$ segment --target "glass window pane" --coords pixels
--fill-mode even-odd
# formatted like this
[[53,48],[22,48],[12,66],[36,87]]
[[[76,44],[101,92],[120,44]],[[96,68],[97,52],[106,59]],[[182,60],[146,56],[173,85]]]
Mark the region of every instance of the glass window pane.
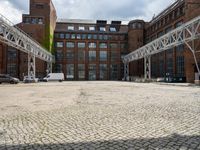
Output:
[[74,61],[74,51],[72,50],[67,50],[66,57],[67,61],[69,62],[70,61]]
[[95,27],[91,26],[89,28],[90,31],[95,31]]
[[80,79],[84,79],[85,77],[85,65],[83,64],[78,64],[78,78]]
[[83,42],[78,42],[78,48],[85,48],[85,43]]
[[99,47],[103,49],[107,48],[107,44],[105,43],[100,43]]
[[56,42],[56,48],[63,48],[64,44],[63,42]]
[[89,64],[89,69],[88,67],[89,75],[89,80],[96,80],[96,64]]
[[107,64],[100,64],[100,80],[106,80],[107,78]]
[[96,43],[89,43],[89,48],[96,48]]
[[89,61],[96,61],[96,51],[89,51]]
[[74,48],[75,46],[74,42],[67,42],[66,45],[67,48]]
[[85,51],[83,50],[79,50],[78,53],[78,61],[85,61]]
[[100,51],[100,61],[107,61],[107,51]]
[[74,79],[74,64],[67,64],[66,70],[67,68],[67,73],[66,78],[69,79]]
[[74,30],[74,26],[68,26],[68,30]]

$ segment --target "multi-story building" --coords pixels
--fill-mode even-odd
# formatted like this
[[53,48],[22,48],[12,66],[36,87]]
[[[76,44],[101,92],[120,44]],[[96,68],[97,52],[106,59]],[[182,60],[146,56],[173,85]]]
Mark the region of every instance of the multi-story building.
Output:
[[[48,50],[55,54],[56,60],[54,71],[64,73],[66,80],[121,80],[123,77],[123,68],[122,57],[127,54],[162,36],[163,35],[180,26],[184,23],[200,15],[200,0],[178,0],[160,13],[158,16],[154,16],[150,22],[146,22],[142,20],[134,20],[127,23],[119,21],[113,21],[99,20],[95,21],[87,20],[76,20],[58,19],[56,23],[56,11],[51,0],[30,0],[30,15],[23,15],[23,22],[17,25],[19,27],[36,40]],[[178,46],[158,54],[152,56],[152,78],[165,77],[181,78],[188,82],[194,82],[195,73],[197,71],[192,54],[185,45]],[[5,45],[0,44],[0,73],[7,73],[22,78],[23,75],[27,73],[27,55]],[[144,77],[144,64],[143,60],[139,60],[130,63],[129,75],[131,76]],[[39,60],[36,60],[37,64],[37,76],[43,76],[46,74],[45,69],[45,63]],[[200,42],[195,40],[195,45],[196,49],[200,49]],[[197,52],[197,60],[200,65],[200,54]]]
[[128,29],[127,25],[121,24],[121,21],[114,21],[108,22],[104,20],[91,21],[83,20],[59,20],[57,23],[55,33],[55,41],[54,39],[56,54],[56,72],[63,72],[66,76],[66,80],[120,80],[122,77],[122,72],[121,68],[122,66],[121,56],[128,54],[127,48],[127,33]]

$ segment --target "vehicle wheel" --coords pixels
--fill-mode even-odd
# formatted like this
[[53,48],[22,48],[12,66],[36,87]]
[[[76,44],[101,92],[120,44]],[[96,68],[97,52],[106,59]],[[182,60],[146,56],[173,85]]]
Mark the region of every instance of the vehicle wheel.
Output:
[[15,82],[14,81],[10,81],[10,84],[15,84]]
[[59,80],[59,82],[62,82],[64,80]]
[[2,84],[1,81],[0,84]]

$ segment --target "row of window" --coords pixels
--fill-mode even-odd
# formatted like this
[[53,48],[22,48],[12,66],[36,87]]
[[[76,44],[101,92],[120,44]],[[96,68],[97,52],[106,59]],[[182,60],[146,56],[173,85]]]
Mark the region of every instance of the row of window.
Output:
[[[108,29],[104,26],[101,26],[97,28],[96,26],[91,26],[87,27],[83,26],[79,26],[77,30],[80,31],[95,31],[106,32],[107,30]],[[67,30],[70,31],[74,31],[75,30],[75,26],[71,25],[68,25]],[[116,27],[109,27],[109,31],[112,32],[117,32],[117,31]]]
[[23,19],[23,23],[28,24],[43,24],[44,23],[43,18],[33,17],[24,17]]
[[[85,61],[87,59],[90,61],[96,61],[98,60],[97,56],[97,52],[95,51],[89,51],[88,54],[88,58],[86,58],[86,54],[85,51],[81,50],[79,50],[77,54],[77,55],[72,51],[67,51],[66,56],[64,56],[64,55],[61,51],[57,51],[56,54],[56,61],[63,61],[61,60],[66,59],[68,61],[72,61],[76,60],[80,61]],[[108,52],[106,51],[100,51],[99,54],[99,61],[108,61],[109,57],[108,59]],[[120,57],[120,54],[119,53],[115,51],[111,51],[110,56],[110,60],[113,61],[119,61]],[[75,58],[76,56],[76,59]]]
[[[87,44],[84,42],[78,42],[77,45],[78,48],[84,48],[89,47],[87,48],[93,49],[97,48],[97,43],[93,42],[88,43],[88,47]],[[109,46],[110,49],[118,49],[120,45],[120,49],[121,47],[122,49],[126,47],[126,44],[110,43]],[[66,48],[75,48],[75,42],[66,42]],[[55,42],[55,47],[58,48],[63,48],[64,46],[64,42]],[[107,49],[108,48],[108,44],[106,43],[99,43],[99,48],[103,49]]]
[[168,21],[170,21],[177,18],[178,17],[184,14],[184,7],[179,7],[181,8],[177,8],[177,9],[173,11],[169,14],[166,16],[162,18],[164,19],[161,19],[153,25],[150,27],[149,31],[152,32],[153,32],[160,28],[168,23],[170,22]]
[[[102,80],[107,80],[108,69],[109,69],[107,64],[100,64],[99,66],[99,70],[97,70],[97,65],[95,64],[89,64],[88,69],[88,76],[89,80],[96,80],[97,78],[97,71],[99,71],[99,79]],[[75,77],[75,65],[73,64],[67,64],[66,67],[66,78],[69,79],[74,79]],[[115,64],[111,64],[110,67],[110,79],[113,80],[117,80],[118,76],[118,66],[120,65]],[[86,69],[84,64],[78,64],[78,78],[81,79],[85,79],[86,75],[86,73],[85,69]],[[63,65],[61,64],[57,64],[56,67],[56,72],[63,72]]]
[[60,39],[77,39],[81,40],[79,39],[86,40],[84,39],[93,40],[91,39],[96,40],[125,40],[126,38],[126,36],[124,35],[118,36],[120,35],[108,35],[98,34],[100,35],[94,34],[76,34],[72,33],[74,34],[66,33],[67,34],[63,33],[55,33],[55,38]]

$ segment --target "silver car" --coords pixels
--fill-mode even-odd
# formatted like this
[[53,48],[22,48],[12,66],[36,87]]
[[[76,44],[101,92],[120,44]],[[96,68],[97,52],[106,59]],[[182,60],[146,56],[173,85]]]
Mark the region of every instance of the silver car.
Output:
[[0,85],[2,83],[6,83],[15,84],[19,83],[19,79],[17,78],[12,77],[8,75],[2,74],[0,74]]

